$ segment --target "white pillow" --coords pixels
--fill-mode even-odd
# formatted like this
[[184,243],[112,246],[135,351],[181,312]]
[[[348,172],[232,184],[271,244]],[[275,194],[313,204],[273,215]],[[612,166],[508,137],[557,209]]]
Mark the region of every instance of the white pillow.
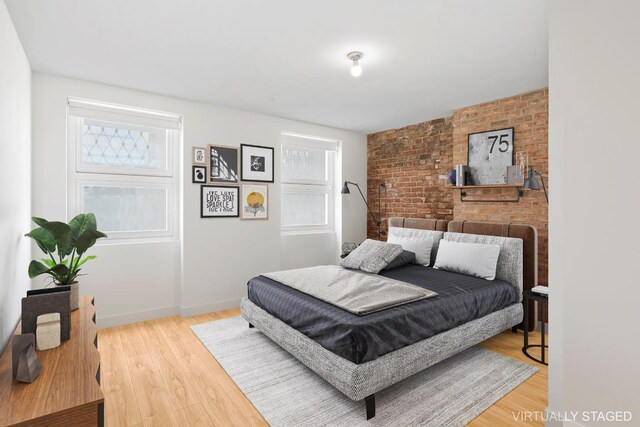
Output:
[[445,240],[441,240],[434,268],[445,270],[470,276],[474,276],[488,280],[494,280],[496,274],[497,264],[500,253],[500,246],[493,244],[487,244],[456,242]]
[[431,251],[434,243],[432,237],[416,236],[402,236],[390,232],[386,243],[391,243],[401,245],[403,250],[410,251],[416,254],[415,263],[425,266],[429,266],[431,257]]

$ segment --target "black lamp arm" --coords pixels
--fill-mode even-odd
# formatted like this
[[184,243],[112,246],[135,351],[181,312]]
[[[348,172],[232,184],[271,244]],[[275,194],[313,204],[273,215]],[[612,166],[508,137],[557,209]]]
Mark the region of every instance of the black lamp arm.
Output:
[[545,180],[541,171],[537,170],[534,170],[535,173],[540,177],[542,184],[545,196],[547,203],[549,202],[548,194],[545,182]]
[[353,182],[347,181],[346,181],[348,185],[349,184],[356,186],[368,210],[371,216],[374,221],[375,225],[379,227],[381,224],[381,219],[376,217],[372,211],[358,184]]

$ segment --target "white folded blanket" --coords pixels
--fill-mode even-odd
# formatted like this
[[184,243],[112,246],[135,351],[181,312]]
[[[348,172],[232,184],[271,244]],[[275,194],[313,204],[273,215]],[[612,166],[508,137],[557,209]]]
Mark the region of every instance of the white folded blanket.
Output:
[[348,311],[352,313],[362,315],[418,300],[438,296],[435,292],[403,282],[385,277],[356,270],[350,270],[339,266],[327,265],[269,273],[262,275]]

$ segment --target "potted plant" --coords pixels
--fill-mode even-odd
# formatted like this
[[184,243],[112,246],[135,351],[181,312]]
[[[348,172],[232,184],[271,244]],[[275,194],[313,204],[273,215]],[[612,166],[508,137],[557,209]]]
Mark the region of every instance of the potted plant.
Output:
[[42,218],[32,217],[33,222],[40,226],[25,235],[35,240],[38,246],[48,257],[40,261],[32,260],[28,269],[29,278],[34,278],[43,274],[50,276],[54,284],[60,286],[70,286],[71,291],[70,302],[71,311],[79,308],[79,287],[76,279],[81,271],[80,267],[88,261],[97,257],[93,255],[83,256],[95,243],[97,239],[108,236],[98,230],[95,215],[91,213],[82,213],[73,218],[68,224],[56,221],[48,221]]

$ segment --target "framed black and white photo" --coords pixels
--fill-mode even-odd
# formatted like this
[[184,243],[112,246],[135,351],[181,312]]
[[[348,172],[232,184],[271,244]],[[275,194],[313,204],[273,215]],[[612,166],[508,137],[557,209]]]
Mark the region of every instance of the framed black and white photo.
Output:
[[258,146],[245,144],[241,144],[241,181],[266,182],[274,183],[274,148],[270,147]]
[[513,147],[514,139],[514,128],[503,129],[474,133],[468,135],[468,165],[473,185],[507,184],[507,167],[513,165],[514,153]]
[[207,175],[206,166],[201,166],[196,165],[192,166],[192,183],[206,183],[207,181]]
[[222,146],[216,145],[209,145],[208,148],[209,170],[209,181],[211,182],[238,183],[238,149],[235,147]]
[[242,184],[241,218],[244,219],[252,220],[263,219],[268,219],[268,186],[259,184]]
[[200,218],[229,217],[239,217],[239,186],[225,186],[201,185],[201,209]]
[[192,152],[192,162],[193,164],[202,165],[206,165],[207,153],[207,149],[203,147],[193,147]]

